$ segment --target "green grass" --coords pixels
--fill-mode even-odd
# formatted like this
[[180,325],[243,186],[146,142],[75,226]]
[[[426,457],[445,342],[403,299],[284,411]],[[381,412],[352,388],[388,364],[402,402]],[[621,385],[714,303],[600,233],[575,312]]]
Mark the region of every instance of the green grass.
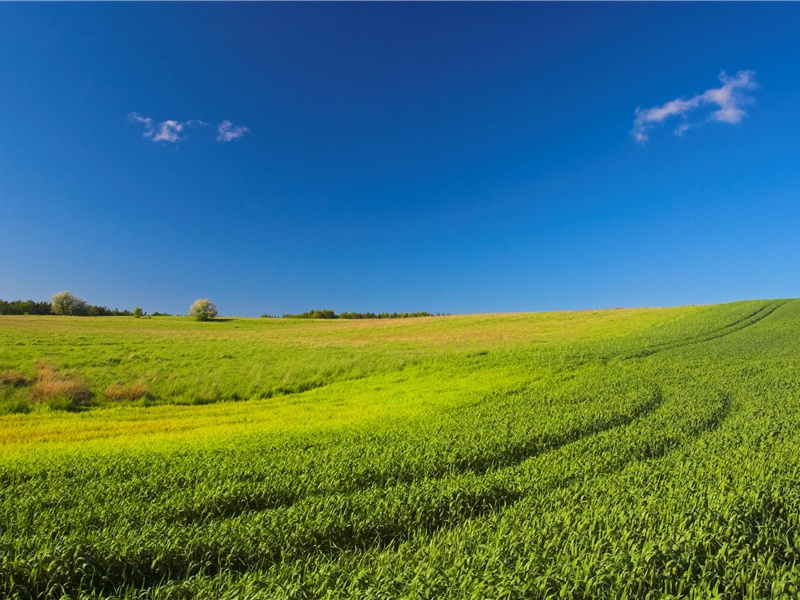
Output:
[[[796,598],[800,577],[800,300],[743,302],[705,307],[443,317],[389,321],[233,320],[200,324],[184,319],[0,317],[0,473],[0,597],[19,598],[402,598],[670,598]],[[78,382],[92,395],[87,401],[57,396]],[[146,395],[112,393],[135,388]]]

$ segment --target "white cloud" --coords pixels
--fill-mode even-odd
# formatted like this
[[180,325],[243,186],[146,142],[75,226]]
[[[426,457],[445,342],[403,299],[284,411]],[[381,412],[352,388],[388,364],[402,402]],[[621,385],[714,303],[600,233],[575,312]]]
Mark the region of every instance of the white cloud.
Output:
[[[680,117],[684,120],[673,132],[679,136],[700,122],[722,122],[732,124],[739,124],[746,113],[741,107],[754,101],[743,91],[755,89],[757,85],[754,80],[756,74],[752,71],[740,71],[733,77],[728,77],[724,71],[718,75],[723,86],[707,90],[688,99],[678,98],[659,106],[647,109],[636,108],[635,113],[634,126],[631,133],[636,140],[643,143],[649,140],[648,132],[656,124],[662,123],[672,117]],[[690,122],[690,117],[694,116],[698,110],[707,105],[715,105],[719,108],[706,117]]]
[[153,120],[149,118],[142,117],[135,112],[131,112],[128,116],[128,121],[135,122],[143,124],[148,130],[152,130]]
[[157,123],[150,117],[143,117],[132,111],[128,116],[128,120],[143,125],[145,129],[143,137],[148,138],[154,141],[177,142],[181,139],[180,133],[185,129],[186,124],[173,120],[167,120]]
[[180,135],[184,128],[184,124],[173,120],[167,120],[158,124],[156,129],[145,133],[145,137],[149,137],[154,141],[177,142],[181,139]]
[[250,131],[247,127],[243,126],[234,125],[231,121],[226,119],[221,122],[218,126],[217,131],[218,132],[217,141],[228,142],[241,137]]
[[[187,128],[205,128],[209,126],[209,122],[199,119],[191,119],[183,122],[175,120],[167,120],[156,123],[151,117],[144,117],[132,111],[128,116],[128,121],[140,124],[144,127],[143,137],[156,142],[176,143],[184,139]],[[234,125],[230,120],[225,119],[217,127],[217,141],[229,142],[241,137],[250,131],[246,126]]]

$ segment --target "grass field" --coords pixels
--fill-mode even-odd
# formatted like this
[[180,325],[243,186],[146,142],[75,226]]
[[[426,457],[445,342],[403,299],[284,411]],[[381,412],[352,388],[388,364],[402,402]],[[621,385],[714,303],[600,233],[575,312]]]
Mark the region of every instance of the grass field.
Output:
[[0,317],[0,598],[796,598],[800,588],[800,300],[774,300],[691,307],[354,321],[235,319],[201,323],[182,318]]

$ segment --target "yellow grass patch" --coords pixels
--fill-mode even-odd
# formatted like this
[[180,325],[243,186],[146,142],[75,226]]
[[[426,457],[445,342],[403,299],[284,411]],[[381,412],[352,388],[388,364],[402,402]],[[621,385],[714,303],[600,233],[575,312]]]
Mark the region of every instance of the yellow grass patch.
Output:
[[107,400],[116,401],[131,401],[140,399],[153,397],[146,384],[139,382],[127,385],[123,385],[117,384],[108,386],[104,392],[104,396]]
[[61,399],[66,399],[75,404],[82,404],[87,402],[92,398],[92,393],[86,380],[74,373],[59,373],[48,363],[38,362],[37,366],[38,376],[31,392],[32,400],[39,402]]

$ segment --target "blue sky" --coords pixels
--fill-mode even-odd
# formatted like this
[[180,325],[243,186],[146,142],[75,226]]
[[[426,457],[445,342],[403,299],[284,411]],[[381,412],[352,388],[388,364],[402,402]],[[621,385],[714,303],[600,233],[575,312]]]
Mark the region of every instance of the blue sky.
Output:
[[502,312],[704,303],[800,295],[800,5],[795,3],[282,3],[0,4],[0,299],[46,299],[65,288],[96,305],[182,314],[197,297],[209,297],[228,315],[280,314],[318,308],[360,311]]

